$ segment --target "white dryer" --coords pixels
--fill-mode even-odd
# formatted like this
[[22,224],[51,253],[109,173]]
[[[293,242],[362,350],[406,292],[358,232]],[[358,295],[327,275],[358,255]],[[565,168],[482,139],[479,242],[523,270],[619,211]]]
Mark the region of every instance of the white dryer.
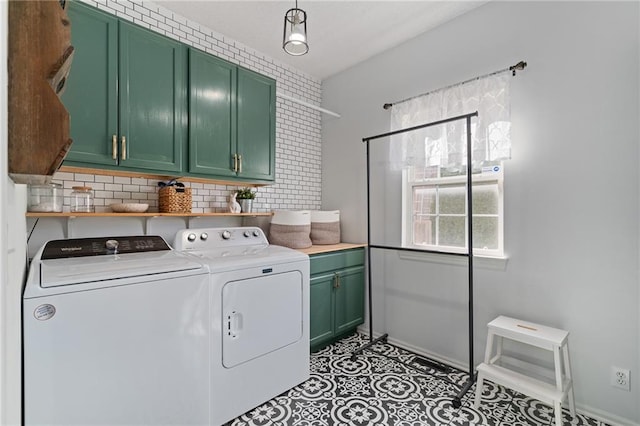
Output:
[[41,248],[32,261],[23,298],[24,425],[210,425],[208,364],[210,343],[209,275],[206,268],[195,259],[172,250],[160,236],[71,239],[51,241]]
[[191,255],[209,267],[211,280],[211,423],[215,425],[227,422],[308,379],[309,373],[309,257],[301,252],[283,247],[270,245],[262,230],[256,227],[238,227],[232,228],[187,229],[177,232],[173,248]]

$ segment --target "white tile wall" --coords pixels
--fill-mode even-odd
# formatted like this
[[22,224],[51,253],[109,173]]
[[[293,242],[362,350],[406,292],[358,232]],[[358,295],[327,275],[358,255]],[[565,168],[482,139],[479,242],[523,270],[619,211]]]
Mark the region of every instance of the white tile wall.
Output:
[[[269,57],[210,29],[176,14],[155,3],[123,0],[82,0],[87,3],[114,15],[232,62],[276,79],[278,91],[313,104],[321,104],[321,81]],[[258,195],[254,203],[254,211],[268,211],[282,209],[319,209],[321,204],[321,117],[319,112],[278,97],[276,120],[276,184],[257,188]],[[132,178],[61,172],[54,174],[54,181],[63,184],[65,196],[65,210],[69,209],[72,186],[90,186],[94,189],[96,211],[109,211],[108,204],[126,202],[142,202],[150,204],[150,210],[157,209],[157,181],[143,178]],[[229,194],[240,186],[193,183],[187,183],[193,190],[193,212],[218,212],[227,211],[227,202]]]

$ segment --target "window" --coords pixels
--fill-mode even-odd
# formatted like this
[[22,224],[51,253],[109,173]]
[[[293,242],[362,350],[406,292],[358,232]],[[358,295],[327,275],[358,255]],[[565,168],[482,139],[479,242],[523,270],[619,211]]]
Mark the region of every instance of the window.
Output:
[[[403,170],[403,246],[413,248],[456,253],[466,253],[468,236],[466,181],[466,167],[452,168],[443,168],[439,166],[421,167],[412,166]],[[485,165],[472,176],[473,219],[473,240],[474,254],[499,257],[503,257],[503,167],[500,161]]]
[[[504,257],[503,236],[503,160],[509,159],[511,154],[510,74],[505,72],[487,76],[421,95],[393,105],[390,130],[400,130],[476,112],[478,116],[470,121],[473,198],[472,214],[473,246],[474,254],[497,257]],[[397,172],[402,169],[402,244],[406,247],[444,252],[468,253],[468,212],[466,187],[467,159],[467,125],[457,120],[445,123],[393,134],[389,147],[390,170]]]

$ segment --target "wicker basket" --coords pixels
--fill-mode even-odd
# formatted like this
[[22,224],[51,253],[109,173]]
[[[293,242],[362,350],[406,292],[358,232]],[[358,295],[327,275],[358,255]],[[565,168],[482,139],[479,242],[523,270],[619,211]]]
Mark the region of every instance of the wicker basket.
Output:
[[190,213],[192,208],[192,195],[191,188],[186,188],[183,186],[174,185],[176,186],[166,186],[159,189],[159,212],[164,213]]

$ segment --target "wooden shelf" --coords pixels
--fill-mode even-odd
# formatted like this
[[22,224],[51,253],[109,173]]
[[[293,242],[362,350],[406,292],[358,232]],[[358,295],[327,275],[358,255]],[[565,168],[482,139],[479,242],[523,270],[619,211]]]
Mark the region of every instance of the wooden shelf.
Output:
[[339,244],[327,245],[314,245],[311,247],[297,250],[309,255],[338,251],[351,249],[356,248],[366,247],[368,245],[364,243],[337,243]]
[[27,212],[25,217],[33,217],[37,218],[50,217],[72,218],[77,217],[230,217],[247,217],[268,216],[272,216],[271,212],[234,213],[162,213],[156,212],[134,213],[97,212],[93,213],[67,212],[46,213],[44,212]]

